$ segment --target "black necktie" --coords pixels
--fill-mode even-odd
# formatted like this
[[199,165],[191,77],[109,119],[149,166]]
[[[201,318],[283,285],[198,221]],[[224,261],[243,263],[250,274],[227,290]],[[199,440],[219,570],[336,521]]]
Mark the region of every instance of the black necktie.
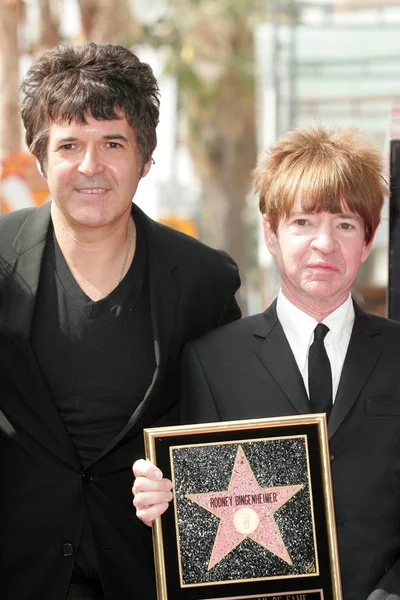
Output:
[[330,363],[325,347],[324,339],[330,328],[319,322],[314,331],[314,340],[309,349],[308,368],[309,396],[313,412],[325,412],[329,416],[332,406],[332,377]]

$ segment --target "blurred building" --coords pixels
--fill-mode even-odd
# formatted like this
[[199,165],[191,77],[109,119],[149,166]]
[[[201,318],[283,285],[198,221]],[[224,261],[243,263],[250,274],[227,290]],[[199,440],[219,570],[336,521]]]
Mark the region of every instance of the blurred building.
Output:
[[[388,141],[392,109],[400,106],[400,1],[336,0],[332,2],[288,2],[274,0],[272,22],[260,25],[255,32],[256,58],[259,87],[259,150],[267,147],[278,136],[290,128],[319,122],[325,126],[356,126],[368,133],[380,146],[388,162]],[[388,203],[386,203],[371,255],[366,264],[362,266],[357,281],[357,288],[370,310],[382,313],[386,310],[386,289],[388,278]],[[269,279],[273,281],[269,294],[274,295],[278,284],[269,256],[262,241],[260,247],[260,260],[272,273]]]
[[[391,111],[400,105],[400,0],[269,0],[266,4],[266,22],[258,24],[254,33],[256,60],[258,106],[257,113],[258,145],[260,152],[291,127],[302,126],[320,121],[324,125],[356,126],[367,132],[376,140],[387,158]],[[135,199],[151,216],[195,235],[201,185],[194,172],[188,151],[179,134],[179,94],[175,79],[165,73],[163,52],[147,46],[136,48],[140,57],[152,65],[160,83],[162,101],[155,162],[148,176],[142,181]],[[3,177],[0,183],[0,209],[7,210],[41,202],[47,198],[43,182],[38,180],[33,164],[18,153],[9,157],[3,168]],[[370,258],[362,268],[357,282],[358,290],[371,310],[384,313],[387,283],[388,229],[388,206],[384,207],[382,220]],[[254,273],[255,285],[248,304],[251,313],[265,307],[276,292],[279,282],[272,260],[260,235],[259,248],[261,279],[265,280],[260,298],[257,286],[258,273]],[[21,48],[21,75],[25,72],[32,59],[28,51],[38,36],[38,0],[25,0],[26,20],[19,33]],[[59,0],[61,32],[64,39],[75,41],[79,38],[81,26],[77,0]],[[129,0],[136,10],[142,6],[142,18],[148,20],[151,16],[147,0]],[[255,221],[259,222],[256,201],[251,197],[250,202]],[[166,4],[166,0],[157,0],[152,5]]]

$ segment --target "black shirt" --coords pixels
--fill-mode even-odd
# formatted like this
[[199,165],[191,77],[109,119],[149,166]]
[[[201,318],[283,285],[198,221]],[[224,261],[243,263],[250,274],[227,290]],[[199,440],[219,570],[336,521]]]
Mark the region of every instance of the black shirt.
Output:
[[[147,251],[145,237],[137,222],[137,239],[134,259],[124,279],[107,297],[95,302],[85,294],[74,279],[60,250],[52,228],[49,231],[41,271],[39,287],[31,333],[32,346],[55,403],[83,468],[87,468],[125,426],[133,412],[143,399],[152,379],[155,368],[147,271]],[[75,566],[74,579],[98,577],[97,561],[89,526],[86,520]]]

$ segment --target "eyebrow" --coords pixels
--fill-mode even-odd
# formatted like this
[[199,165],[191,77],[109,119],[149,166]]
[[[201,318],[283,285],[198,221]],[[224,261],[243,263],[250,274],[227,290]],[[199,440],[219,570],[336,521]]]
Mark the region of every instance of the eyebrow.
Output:
[[127,138],[121,134],[109,134],[103,136],[103,139],[110,140],[121,140],[128,143],[129,142],[128,138]]
[[71,136],[69,137],[56,138],[55,141],[54,139],[55,145],[59,145],[61,143],[67,143],[72,142],[77,140],[77,138]]
[[362,217],[356,213],[337,213],[337,215],[340,219],[341,218],[349,220],[362,220]]
[[[361,216],[356,213],[331,213],[333,214],[339,218],[343,219],[352,220],[362,220]],[[291,214],[292,217],[300,217],[310,215],[315,215],[322,211],[312,211],[308,212],[302,211],[297,211],[292,213]]]

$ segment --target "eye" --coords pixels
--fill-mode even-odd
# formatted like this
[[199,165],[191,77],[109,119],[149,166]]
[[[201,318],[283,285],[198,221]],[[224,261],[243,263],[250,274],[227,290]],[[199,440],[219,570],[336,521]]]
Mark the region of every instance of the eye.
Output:
[[300,227],[305,227],[308,223],[309,222],[305,219],[297,219],[293,222]]
[[345,222],[339,225],[340,228],[346,231],[348,231],[354,229],[354,226],[352,224]]
[[67,143],[62,145],[59,147],[59,150],[63,151],[67,151],[72,150],[76,147],[75,144],[71,143]]
[[117,149],[122,148],[122,145],[120,143],[111,141],[107,143],[107,147],[111,149]]

